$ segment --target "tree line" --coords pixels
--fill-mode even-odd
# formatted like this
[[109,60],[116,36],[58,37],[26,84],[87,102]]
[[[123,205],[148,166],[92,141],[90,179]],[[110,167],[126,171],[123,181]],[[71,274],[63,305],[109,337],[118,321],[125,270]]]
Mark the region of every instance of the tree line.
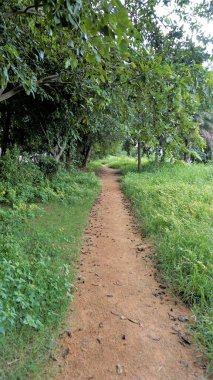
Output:
[[[211,158],[212,146],[212,121],[211,110],[213,77],[211,70],[202,66],[210,57],[205,47],[208,41],[207,37],[200,34],[200,44],[196,43],[184,32],[184,28],[172,19],[158,15],[156,6],[160,4],[167,6],[172,2],[165,0],[127,0],[123,2],[116,0],[93,1],[73,0],[44,0],[43,2],[26,0],[14,0],[0,2],[0,118],[1,122],[0,141],[2,155],[15,147],[34,156],[41,154],[51,155],[56,161],[86,165],[92,151],[98,146],[104,153],[111,144],[120,141],[138,146],[139,169],[141,169],[141,157],[143,153],[155,153],[156,157],[162,160],[166,158],[203,159]],[[212,17],[211,5],[209,1],[203,1],[189,12],[188,8],[194,2],[186,0],[176,0],[176,13],[193,28],[197,28],[192,19],[194,15],[208,19]]]

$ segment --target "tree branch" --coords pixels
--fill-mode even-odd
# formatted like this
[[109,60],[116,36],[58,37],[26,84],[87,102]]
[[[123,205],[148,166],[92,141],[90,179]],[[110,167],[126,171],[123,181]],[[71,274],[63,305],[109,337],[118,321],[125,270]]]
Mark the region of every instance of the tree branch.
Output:
[[43,4],[39,4],[38,7],[32,6],[30,6],[20,9],[6,13],[4,13],[4,16],[15,16],[25,14],[31,14],[41,16],[42,14],[38,11],[43,8]]
[[4,101],[14,96],[22,91],[23,91],[23,90],[22,86],[17,86],[17,87],[10,90],[5,93],[0,93],[0,102]]
[[[0,102],[2,102],[14,96],[23,91],[24,91],[24,88],[22,86],[18,86],[4,93],[4,90],[1,89],[0,92]],[[39,80],[38,79],[37,86],[40,87],[41,87],[45,85],[56,83],[58,82],[59,75],[58,74],[54,74],[54,75],[47,76]]]

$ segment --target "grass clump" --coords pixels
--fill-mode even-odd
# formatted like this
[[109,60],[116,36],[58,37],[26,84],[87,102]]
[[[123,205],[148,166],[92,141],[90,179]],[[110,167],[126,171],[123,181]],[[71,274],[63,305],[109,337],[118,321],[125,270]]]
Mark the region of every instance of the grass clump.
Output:
[[129,173],[123,177],[122,182],[123,189],[132,202],[143,228],[153,239],[156,243],[158,264],[162,274],[171,287],[178,293],[187,304],[194,307],[196,322],[193,326],[194,332],[200,346],[205,352],[210,362],[209,371],[213,371],[213,349],[212,345],[213,339],[213,259],[212,247],[213,225],[212,193],[213,177],[213,169],[211,165],[196,165],[186,166],[182,164],[166,164],[162,165],[147,165],[142,174]]
[[[0,379],[24,379],[32,376],[37,377],[41,367],[47,359],[50,350],[54,344],[54,338],[73,295],[72,283],[83,231],[87,221],[89,211],[99,191],[100,183],[93,173],[83,173],[72,169],[71,172],[59,171],[49,179],[43,175],[38,167],[34,168],[31,162],[17,169],[22,173],[28,167],[31,172],[26,179],[27,195],[24,186],[24,173],[19,184],[9,172],[3,179],[1,185],[2,193],[0,213],[0,242],[1,246],[0,265]],[[15,190],[12,198],[11,190]],[[37,205],[31,201],[39,201]],[[41,173],[38,179],[37,173]],[[45,202],[43,207],[41,201]]]

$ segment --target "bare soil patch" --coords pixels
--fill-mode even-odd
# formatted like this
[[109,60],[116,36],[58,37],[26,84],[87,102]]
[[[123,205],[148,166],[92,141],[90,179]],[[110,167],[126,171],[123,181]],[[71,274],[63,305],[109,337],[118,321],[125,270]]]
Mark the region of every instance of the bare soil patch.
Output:
[[91,214],[82,251],[80,265],[80,274],[76,284],[77,290],[68,322],[68,330],[60,338],[61,349],[54,366],[60,367],[60,372],[55,379],[62,380],[114,380],[124,378],[130,380],[185,380],[206,379],[200,366],[200,355],[191,342],[191,338],[186,332],[185,326],[190,318],[190,311],[170,295],[165,285],[157,280],[152,258],[153,254],[152,244],[139,233],[134,219],[119,188],[118,174],[115,170],[104,168],[102,172],[103,190]]

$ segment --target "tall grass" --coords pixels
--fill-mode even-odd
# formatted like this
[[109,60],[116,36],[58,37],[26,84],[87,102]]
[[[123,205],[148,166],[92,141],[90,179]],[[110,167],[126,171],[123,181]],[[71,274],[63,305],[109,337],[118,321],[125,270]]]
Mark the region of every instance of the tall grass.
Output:
[[213,254],[212,250],[213,234],[213,210],[212,206],[213,194],[213,167],[209,165],[197,165],[187,166],[183,164],[169,165],[171,164],[157,165],[146,165],[142,174],[128,172],[122,179],[122,186],[125,193],[131,200],[142,227],[153,239],[156,244],[156,248],[158,265],[162,275],[173,290],[189,305],[193,307],[196,321],[192,328],[200,346],[205,352],[210,362],[209,371],[213,371]]

